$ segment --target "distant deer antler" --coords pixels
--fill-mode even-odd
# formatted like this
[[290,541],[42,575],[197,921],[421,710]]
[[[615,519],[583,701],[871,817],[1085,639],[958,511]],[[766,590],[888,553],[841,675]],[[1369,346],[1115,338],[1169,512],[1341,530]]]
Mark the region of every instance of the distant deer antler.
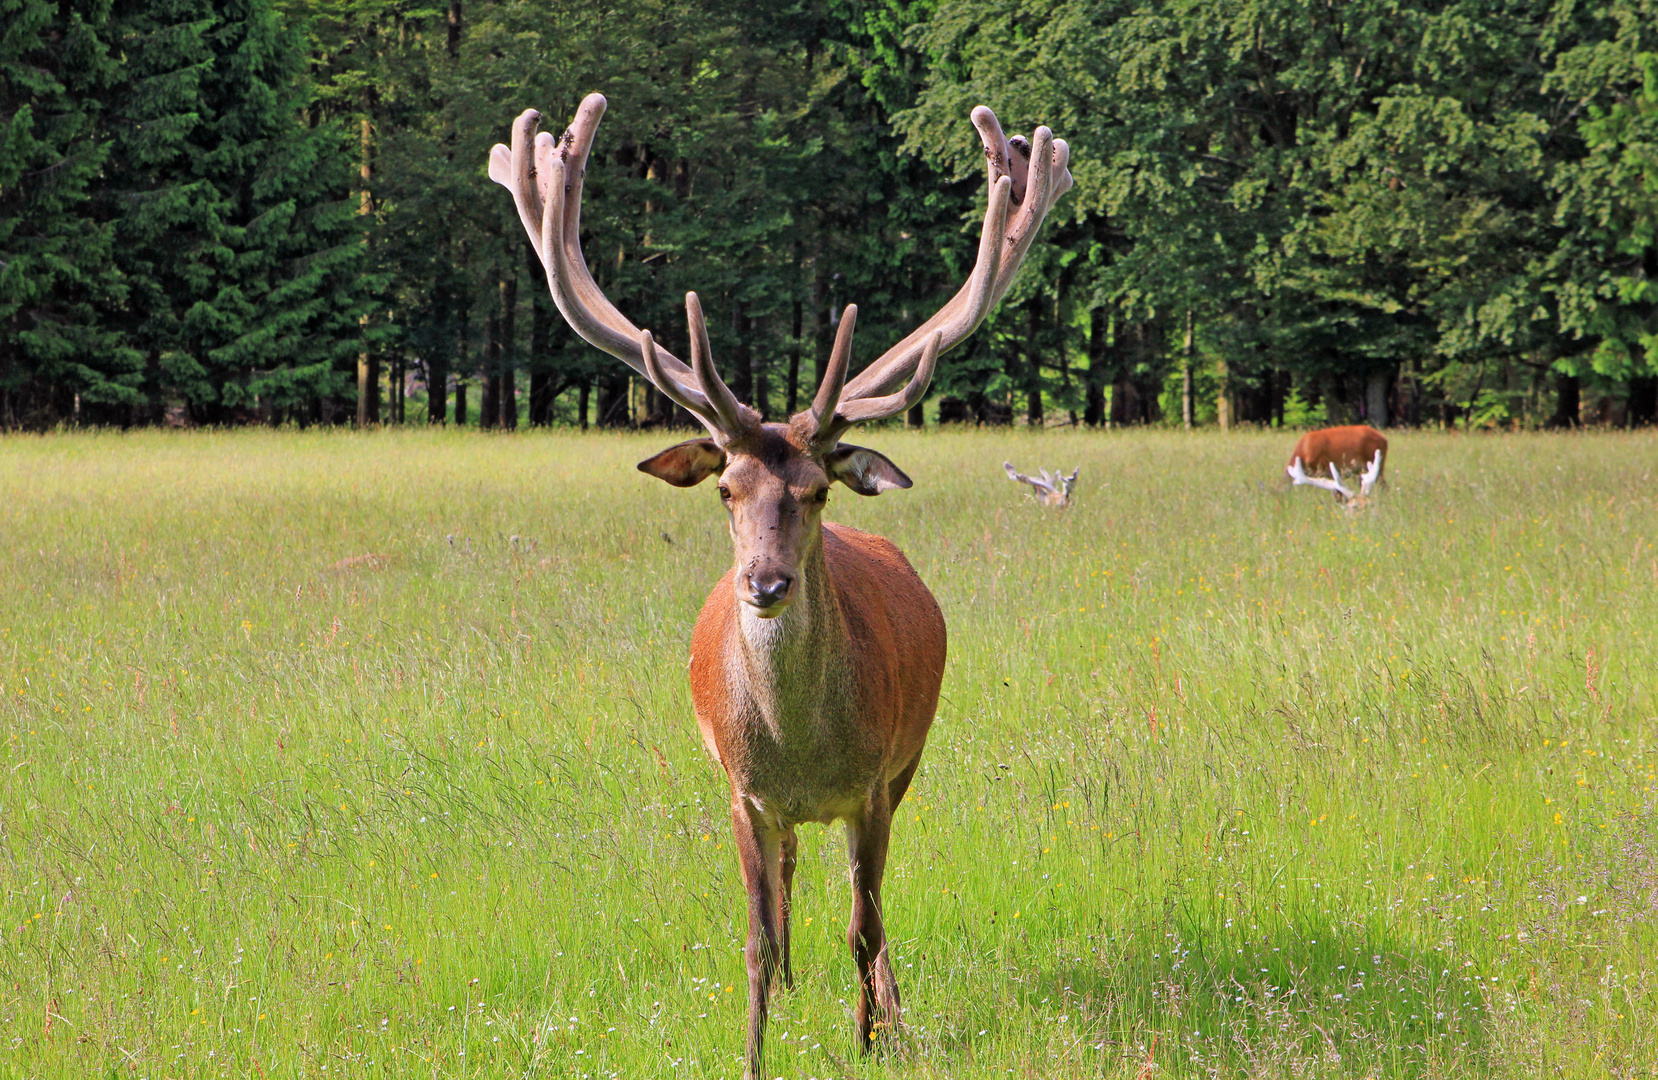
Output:
[[1330,479],[1306,475],[1298,455],[1285,470],[1293,485],[1306,485],[1318,487],[1333,492],[1345,509],[1356,511],[1368,504],[1371,492],[1380,474],[1384,455],[1379,448],[1360,477],[1360,491],[1356,494],[1341,482],[1339,471],[1335,463],[1329,465]]
[[1339,473],[1334,463],[1330,465],[1331,479],[1327,480],[1319,477],[1309,476],[1304,471],[1301,459],[1297,455],[1287,469],[1287,473],[1293,485],[1309,485],[1332,491],[1344,501],[1352,497],[1353,493],[1341,483]]
[[1362,474],[1360,491],[1357,499],[1362,500],[1367,500],[1380,475],[1384,459],[1384,450],[1378,449],[1373,458]]
[[1062,508],[1068,506],[1081,466],[1076,467],[1069,476],[1064,476],[1057,468],[1052,474],[1046,469],[1040,469],[1040,478],[1031,477],[1018,472],[1010,462],[1004,462],[1004,468],[1010,480],[1031,486],[1035,495],[1044,505]]

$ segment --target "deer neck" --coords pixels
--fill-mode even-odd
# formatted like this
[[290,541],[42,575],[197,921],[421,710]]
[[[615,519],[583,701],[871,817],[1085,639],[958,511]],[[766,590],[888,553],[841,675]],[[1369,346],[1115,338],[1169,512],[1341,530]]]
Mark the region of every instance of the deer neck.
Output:
[[786,736],[788,728],[811,723],[835,697],[842,680],[835,677],[846,666],[847,628],[820,541],[801,562],[797,598],[775,618],[761,618],[749,605],[739,602],[732,652],[728,656],[728,669],[733,686],[775,736]]

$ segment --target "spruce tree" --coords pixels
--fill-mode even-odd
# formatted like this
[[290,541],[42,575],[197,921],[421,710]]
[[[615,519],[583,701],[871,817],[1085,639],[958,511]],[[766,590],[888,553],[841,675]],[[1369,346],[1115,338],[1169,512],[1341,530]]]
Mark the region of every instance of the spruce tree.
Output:
[[131,282],[132,339],[144,351],[153,408],[181,399],[198,422],[224,423],[251,416],[308,418],[322,414],[325,399],[349,394],[350,364],[361,346],[359,325],[379,281],[365,275],[361,225],[351,203],[351,149],[346,133],[335,123],[304,124],[308,90],[303,35],[265,0],[165,0],[133,5],[122,26],[134,77],[111,126],[118,152],[112,157],[108,203],[116,230],[118,261]]
[[122,286],[110,265],[110,229],[92,216],[88,189],[105,163],[109,147],[96,131],[101,97],[121,75],[100,35],[107,23],[108,5],[85,5],[62,16],[58,4],[37,0],[0,0],[0,195],[0,427],[41,426],[73,418],[79,404],[118,403],[136,398],[136,357],[98,316],[98,306],[119,301]]

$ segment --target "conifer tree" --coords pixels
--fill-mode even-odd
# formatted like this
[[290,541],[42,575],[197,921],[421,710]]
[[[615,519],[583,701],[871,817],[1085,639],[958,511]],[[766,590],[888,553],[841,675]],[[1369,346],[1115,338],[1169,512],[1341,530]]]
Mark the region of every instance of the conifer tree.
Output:
[[89,192],[106,161],[109,147],[96,130],[101,98],[122,75],[103,38],[109,15],[107,4],[79,5],[64,15],[58,4],[43,0],[0,0],[0,195],[0,427],[40,426],[75,417],[77,405],[98,406],[136,399],[136,356],[122,345],[119,332],[99,317],[99,309],[119,301],[123,287],[110,265],[110,229],[93,216]]
[[361,345],[360,318],[370,307],[378,280],[363,275],[362,225],[351,203],[352,161],[348,134],[334,123],[302,124],[308,98],[303,35],[266,0],[164,0],[134,5],[122,24],[135,77],[113,113],[114,154],[107,202],[118,239],[117,260],[131,285],[132,340],[146,355],[148,386],[154,406],[181,398],[197,421],[221,423],[252,416],[324,418],[324,401],[348,396],[351,366]]

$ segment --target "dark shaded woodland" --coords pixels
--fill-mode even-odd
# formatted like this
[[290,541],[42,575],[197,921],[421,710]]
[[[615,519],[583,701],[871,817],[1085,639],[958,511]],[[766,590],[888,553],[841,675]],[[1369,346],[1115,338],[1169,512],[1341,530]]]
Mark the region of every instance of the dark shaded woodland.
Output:
[[774,5],[643,0],[609,9],[563,3],[208,0],[82,3],[10,0],[0,53],[0,426],[283,423],[672,424],[688,419],[623,367],[574,337],[553,308],[506,193],[487,181],[485,155],[522,107],[538,107],[556,132],[587,91],[610,98],[588,181],[583,242],[597,280],[621,309],[684,355],[683,293],[702,294],[719,364],[735,391],[774,417],[798,408],[827,354],[839,306],[859,303],[859,360],[870,359],[941,306],[971,264],[982,182],[968,110],[989,103],[1013,132],[1044,122],[1071,143],[1077,188],[1058,205],[1018,282],[983,330],[949,357],[911,422],[1276,424],[1643,425],[1658,415],[1658,0],[1313,5],[1265,0],[802,0]]

